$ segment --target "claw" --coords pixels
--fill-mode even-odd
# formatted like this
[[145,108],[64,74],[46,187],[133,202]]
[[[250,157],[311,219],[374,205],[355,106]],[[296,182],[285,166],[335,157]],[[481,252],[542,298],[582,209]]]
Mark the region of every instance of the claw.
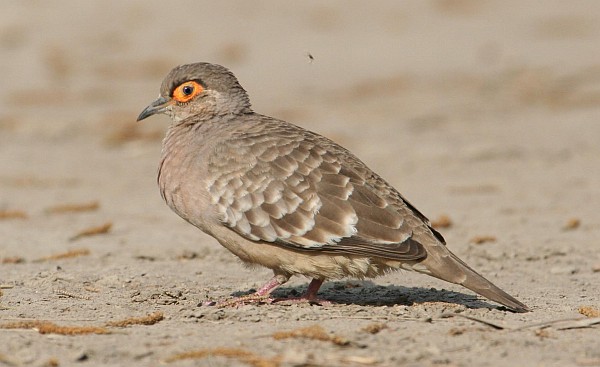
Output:
[[322,299],[309,299],[305,297],[297,297],[293,298],[286,298],[276,299],[271,302],[284,305],[301,304],[306,303],[310,305],[321,306],[330,306],[336,303],[331,301]]
[[263,295],[255,293],[256,294],[252,294],[231,299],[217,302],[213,302],[213,305],[219,308],[232,307],[236,307],[244,305],[250,303],[255,303],[259,304],[261,303],[265,303],[269,304],[273,302],[273,299],[268,296],[270,295]]

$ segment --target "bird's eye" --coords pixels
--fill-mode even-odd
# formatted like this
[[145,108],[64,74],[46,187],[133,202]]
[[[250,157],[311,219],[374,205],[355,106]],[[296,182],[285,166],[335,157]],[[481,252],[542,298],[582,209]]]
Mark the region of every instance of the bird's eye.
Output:
[[194,81],[189,81],[184,83],[183,83],[173,90],[172,94],[172,98],[176,101],[182,103],[188,102],[199,94],[203,91],[203,87],[198,82]]

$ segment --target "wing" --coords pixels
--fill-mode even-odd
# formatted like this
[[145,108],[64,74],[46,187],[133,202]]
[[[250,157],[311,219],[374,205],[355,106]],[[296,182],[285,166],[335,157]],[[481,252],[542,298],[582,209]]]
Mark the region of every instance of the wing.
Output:
[[209,189],[211,200],[224,224],[244,237],[256,241],[266,241],[297,250],[359,255],[408,261],[421,259],[427,256],[422,245],[412,239],[413,231],[425,225],[426,219],[401,197],[399,193],[349,152],[326,138],[294,126],[280,124],[275,126],[245,129],[244,133],[233,137],[214,151],[209,160]]

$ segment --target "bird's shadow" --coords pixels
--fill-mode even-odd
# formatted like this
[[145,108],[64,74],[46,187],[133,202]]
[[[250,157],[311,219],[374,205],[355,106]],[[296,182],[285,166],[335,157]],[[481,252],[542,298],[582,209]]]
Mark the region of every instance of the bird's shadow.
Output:
[[[325,283],[319,291],[318,298],[338,304],[366,306],[390,306],[401,305],[410,306],[420,304],[437,302],[460,305],[473,309],[496,309],[509,310],[503,306],[497,306],[478,299],[477,296],[443,289],[416,287],[405,287],[393,285],[378,285],[370,281],[363,281],[353,280],[351,281],[337,281]],[[300,297],[306,292],[307,285],[300,285],[295,287],[284,286],[277,288],[272,294],[274,298],[282,299]],[[242,292],[234,292],[232,296],[240,296],[254,293],[255,289]]]

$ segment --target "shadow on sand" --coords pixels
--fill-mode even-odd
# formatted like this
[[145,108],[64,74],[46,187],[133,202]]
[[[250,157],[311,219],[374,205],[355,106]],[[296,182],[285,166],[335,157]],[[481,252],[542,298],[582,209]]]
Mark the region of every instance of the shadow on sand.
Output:
[[[389,306],[402,305],[409,306],[431,302],[461,305],[473,309],[483,309],[481,308],[508,310],[503,306],[499,306],[480,299],[474,295],[442,289],[415,287],[405,287],[393,285],[384,286],[375,284],[370,281],[351,280],[327,282],[323,285],[319,292],[318,298],[338,304],[369,306]],[[287,298],[293,298],[302,296],[306,290],[307,285],[291,287],[282,286],[273,291],[273,297],[283,301]],[[244,292],[234,292],[232,296],[240,296],[253,293],[257,290],[252,289]]]

